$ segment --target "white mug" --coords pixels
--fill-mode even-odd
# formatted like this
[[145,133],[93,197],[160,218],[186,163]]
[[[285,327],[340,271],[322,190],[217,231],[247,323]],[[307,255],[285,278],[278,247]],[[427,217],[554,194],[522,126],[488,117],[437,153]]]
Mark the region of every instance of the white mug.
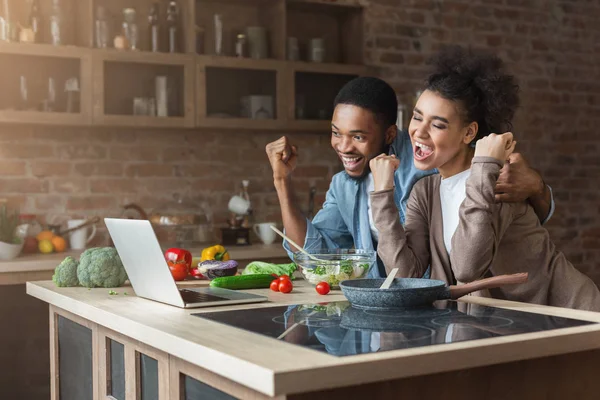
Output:
[[240,196],[234,195],[230,200],[228,204],[228,209],[232,212],[239,215],[244,215],[248,213],[250,209],[250,204],[247,200]]
[[[70,233],[70,248],[74,250],[78,250],[85,249],[87,245],[94,237],[96,233],[96,225],[94,224],[90,226],[92,227],[92,232],[88,235],[88,230],[89,226],[84,227]],[[85,218],[78,220],[71,220],[67,221],[67,225],[69,229],[79,226],[86,222]]]
[[252,227],[257,236],[261,239],[264,244],[272,244],[275,240],[277,236],[275,232],[269,226],[276,226],[276,224],[272,222],[268,222],[264,223],[256,224]]

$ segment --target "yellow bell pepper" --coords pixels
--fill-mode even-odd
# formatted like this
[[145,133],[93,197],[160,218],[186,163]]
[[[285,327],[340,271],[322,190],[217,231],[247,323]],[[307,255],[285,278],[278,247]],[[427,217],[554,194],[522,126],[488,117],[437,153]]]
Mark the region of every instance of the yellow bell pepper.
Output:
[[215,245],[210,247],[203,249],[201,255],[201,262],[208,260],[226,261],[230,259],[229,255],[227,251],[223,246],[219,245]]

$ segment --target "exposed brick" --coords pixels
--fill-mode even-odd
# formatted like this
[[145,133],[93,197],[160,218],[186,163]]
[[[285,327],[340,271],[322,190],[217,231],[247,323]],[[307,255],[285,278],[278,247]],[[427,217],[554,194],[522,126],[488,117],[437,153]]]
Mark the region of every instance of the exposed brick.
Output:
[[90,189],[92,193],[137,193],[139,190],[139,180],[135,179],[127,178],[123,178],[119,179],[95,179],[90,181]]
[[380,37],[376,39],[376,44],[377,48],[386,49],[407,50],[410,49],[410,41],[405,39],[395,38],[384,37]]
[[25,175],[26,171],[26,163],[23,161],[4,161],[0,160],[0,176],[18,176]]
[[420,12],[414,12],[409,15],[410,21],[417,24],[423,24],[425,21],[425,14],[424,14]]
[[41,197],[35,197],[35,208],[43,212],[46,212],[50,210],[59,211],[64,211],[66,204],[67,197],[62,195],[48,195]]
[[52,184],[52,188],[54,192],[61,193],[72,193],[76,194],[88,192],[89,185],[88,183],[88,179],[82,178],[67,178],[65,179],[59,178],[53,180]]
[[155,164],[146,163],[142,164],[137,164],[131,165],[126,168],[126,175],[133,177],[167,177],[173,175],[173,168],[171,165],[163,164]]
[[396,53],[383,53],[380,58],[380,63],[400,64],[404,63],[404,57],[402,54]]
[[24,144],[7,143],[5,144],[0,144],[0,159],[29,159],[46,158],[54,156],[54,147],[50,145],[46,145],[30,143]]
[[162,150],[160,147],[146,146],[134,146],[130,147],[111,147],[109,154],[109,158],[112,160],[124,162],[129,161],[159,161],[161,154]]
[[3,179],[0,179],[0,193],[15,193],[19,194],[24,193],[47,193],[49,189],[49,182],[44,180],[37,179],[23,178],[7,178]]
[[92,159],[101,159],[106,158],[107,154],[106,147],[97,145],[77,144],[71,145],[62,145],[57,148],[57,153],[60,158],[70,160],[79,159],[83,159],[87,160]]
[[86,196],[71,196],[68,198],[66,208],[70,210],[77,211],[84,211],[99,210],[114,209],[117,205],[117,199],[113,196],[95,195],[93,196],[90,195]]
[[24,212],[27,205],[27,201],[30,196],[16,195],[8,195],[2,194],[1,197],[4,201],[5,200],[8,207],[20,209],[19,210]]
[[30,166],[32,175],[36,177],[48,177],[65,176],[69,175],[72,167],[72,163],[68,162],[52,161],[33,161]]
[[299,167],[294,171],[294,175],[298,177],[311,177],[318,178],[327,176],[329,172],[329,168],[322,166],[302,166],[304,167]]
[[486,38],[486,42],[488,46],[493,47],[497,47],[501,45],[503,41],[503,37],[499,35],[487,35]]
[[198,158],[197,149],[189,147],[175,147],[171,148],[167,148],[162,151],[163,162],[178,162],[194,160]]
[[124,167],[122,163],[116,162],[98,162],[94,163],[90,162],[83,162],[81,163],[74,163],[73,170],[75,175],[86,176],[124,176]]

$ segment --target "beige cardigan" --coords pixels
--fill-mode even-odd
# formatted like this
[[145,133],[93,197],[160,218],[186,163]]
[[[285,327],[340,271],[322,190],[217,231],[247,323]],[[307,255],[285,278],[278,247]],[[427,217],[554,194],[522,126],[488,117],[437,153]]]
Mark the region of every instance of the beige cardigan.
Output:
[[528,282],[495,289],[477,295],[490,295],[495,298],[563,307],[600,311],[600,292],[592,280],[573,267],[561,252],[557,251],[546,229],[542,227],[532,207],[526,203],[496,203],[494,199],[494,189],[502,164],[492,157],[475,157],[472,161],[471,174],[466,183],[466,198],[460,207],[459,224],[452,238],[452,251],[449,257],[444,244],[441,205],[439,191],[441,176],[436,174],[423,178],[415,184],[407,204],[405,228],[401,225],[393,198],[393,189],[370,193],[374,223],[379,232],[378,253],[388,271],[395,267],[400,267],[399,276],[408,277],[422,277],[430,264],[432,279],[439,279],[451,284],[470,282],[485,277],[522,272],[529,272]]

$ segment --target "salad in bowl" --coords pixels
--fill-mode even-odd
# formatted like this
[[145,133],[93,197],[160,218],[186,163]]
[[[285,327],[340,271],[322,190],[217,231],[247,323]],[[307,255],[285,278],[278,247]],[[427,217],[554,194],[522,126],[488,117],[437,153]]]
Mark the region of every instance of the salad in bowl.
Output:
[[301,252],[294,253],[294,261],[299,267],[305,279],[312,284],[316,285],[321,282],[327,282],[332,289],[339,289],[339,283],[344,280],[365,278],[376,261],[376,252],[372,250],[354,249],[319,249],[307,252],[318,260],[316,260]]

